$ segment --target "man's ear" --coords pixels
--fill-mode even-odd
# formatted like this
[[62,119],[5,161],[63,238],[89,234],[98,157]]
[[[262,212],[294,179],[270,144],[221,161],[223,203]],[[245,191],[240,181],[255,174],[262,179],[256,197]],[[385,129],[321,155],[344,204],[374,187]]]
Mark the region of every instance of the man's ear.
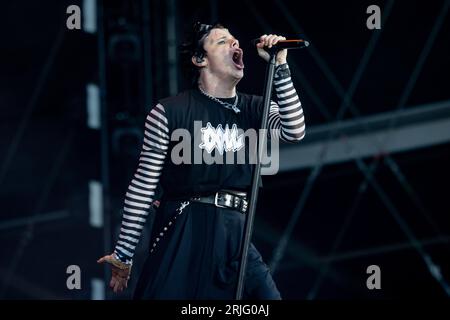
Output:
[[192,56],[191,60],[194,65],[198,67],[205,67],[207,65],[207,61],[206,61],[205,57],[201,58],[197,56]]

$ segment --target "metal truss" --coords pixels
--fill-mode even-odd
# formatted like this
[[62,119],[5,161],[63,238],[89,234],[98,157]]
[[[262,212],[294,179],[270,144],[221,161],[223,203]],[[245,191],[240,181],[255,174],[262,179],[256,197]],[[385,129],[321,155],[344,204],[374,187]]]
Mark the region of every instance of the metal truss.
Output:
[[[338,253],[331,255],[326,255],[322,257],[316,257],[318,263],[322,264],[340,262],[352,259],[355,259],[380,254],[393,253],[406,250],[415,250],[414,246],[409,242],[404,242],[387,245],[368,248]],[[450,241],[450,236],[443,237],[435,237],[423,239],[419,241],[423,247],[445,244]],[[298,268],[301,264],[296,261],[289,263],[283,263],[283,265],[280,265],[279,270],[286,271]]]
[[14,251],[14,255],[8,262],[8,266],[4,272],[3,272],[5,280],[0,290],[0,297],[4,297],[16,269],[21,259],[25,252],[27,247],[33,239],[35,231],[35,223],[42,219],[41,214],[45,204],[51,193],[51,190],[58,176],[62,166],[72,145],[75,134],[74,130],[70,130],[63,142],[57,154],[49,175],[43,186],[42,191],[34,208],[32,216],[27,218],[26,227],[21,236]]
[[[387,156],[384,158],[395,166],[395,162],[389,154],[403,152],[450,142],[450,100],[435,103],[431,103],[413,107],[409,107],[400,112],[388,112],[367,117],[349,120],[338,123],[329,123],[308,128],[308,138],[297,145],[282,145],[280,149],[280,172],[296,170],[313,167],[322,154],[323,139],[328,136],[334,131],[339,131],[339,135],[334,138],[329,144],[323,159],[324,164],[333,164],[381,154]],[[389,123],[394,120],[400,124],[390,130]],[[385,141],[388,135],[390,140]]]
[[56,37],[45,62],[34,89],[26,106],[18,128],[17,129],[10,144],[0,169],[0,185],[4,185],[3,181],[8,171],[18,147],[30,120],[32,114],[36,106],[37,101],[43,89],[52,67],[56,56],[58,54],[65,37],[65,26],[62,26]]
[[[369,60],[379,36],[380,32],[375,32],[368,45],[347,92],[346,93],[342,87],[319,54],[313,45],[310,51],[317,64],[324,73],[342,99],[342,103],[337,114],[337,127],[330,131],[319,153],[319,160],[311,171],[302,194],[281,239],[275,249],[271,263],[271,268],[274,272],[283,255],[295,225],[306,202],[312,187],[324,164],[324,157],[328,152],[332,138],[341,133],[339,129],[341,119],[348,108],[354,116],[359,116],[358,110],[352,101],[352,97],[358,85],[362,74]],[[441,27],[449,7],[449,1],[445,1],[428,39],[419,57],[418,62],[401,96],[396,113],[389,123],[389,132],[385,132],[383,143],[375,141],[379,148],[377,154],[384,154],[385,162],[412,200],[436,231],[436,225],[429,216],[423,205],[397,164],[386,152],[386,145],[390,140],[399,118],[400,111],[404,108]],[[434,264],[399,213],[389,198],[378,184],[373,176],[378,166],[378,156],[368,168],[357,155],[355,161],[365,178],[361,183],[357,196],[337,237],[334,242],[331,254],[335,252],[357,208],[362,195],[367,189],[368,183],[372,186],[397,222],[411,243],[421,256],[433,277],[437,280],[446,293],[450,296],[450,289],[440,274],[435,272],[438,268]],[[320,287],[323,277],[328,271],[330,261],[323,266],[313,287],[308,295],[308,299],[314,299]],[[277,4],[284,16],[294,29],[301,30],[301,28],[282,2],[278,0]],[[324,112],[324,105],[317,94],[308,85],[307,92],[318,106],[323,115],[330,121],[329,112]],[[384,23],[389,15],[393,5],[393,1],[389,1],[384,10]],[[370,129],[367,124],[362,123],[368,133]],[[349,148],[348,141],[344,139],[345,148]],[[302,77],[303,83],[306,77]],[[257,20],[261,21],[261,16]]]

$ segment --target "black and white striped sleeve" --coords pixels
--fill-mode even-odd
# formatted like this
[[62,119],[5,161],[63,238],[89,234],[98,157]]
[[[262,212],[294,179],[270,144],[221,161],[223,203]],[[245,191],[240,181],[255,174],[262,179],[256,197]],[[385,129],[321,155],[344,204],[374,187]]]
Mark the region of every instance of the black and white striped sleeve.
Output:
[[271,104],[269,113],[268,126],[271,129],[270,134],[272,138],[276,135],[282,140],[286,142],[299,142],[305,135],[305,124],[302,106],[291,79],[289,67],[286,63],[277,67],[276,73],[274,79],[274,87],[278,103],[271,101]]
[[125,197],[120,235],[115,247],[114,253],[117,258],[123,262],[127,263],[131,263],[136,247],[138,243],[152,203],[162,170],[168,149],[169,141],[169,135],[168,122],[164,108],[161,104],[157,104],[150,112],[146,118],[143,143],[137,168],[131,182],[128,187]]

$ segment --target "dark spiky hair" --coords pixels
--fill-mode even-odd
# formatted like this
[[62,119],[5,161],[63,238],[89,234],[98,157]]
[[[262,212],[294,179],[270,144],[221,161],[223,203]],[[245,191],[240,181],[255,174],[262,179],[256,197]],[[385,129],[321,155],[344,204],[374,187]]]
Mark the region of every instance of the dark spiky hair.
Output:
[[204,49],[204,42],[205,38],[209,35],[210,31],[215,28],[224,29],[225,27],[219,23],[211,24],[213,25],[203,24],[197,21],[193,26],[191,30],[187,33],[185,41],[181,45],[180,47],[181,65],[185,75],[192,79],[192,85],[196,86],[199,76],[199,67],[195,66],[192,62],[192,57],[195,57],[199,59],[203,59],[207,53]]

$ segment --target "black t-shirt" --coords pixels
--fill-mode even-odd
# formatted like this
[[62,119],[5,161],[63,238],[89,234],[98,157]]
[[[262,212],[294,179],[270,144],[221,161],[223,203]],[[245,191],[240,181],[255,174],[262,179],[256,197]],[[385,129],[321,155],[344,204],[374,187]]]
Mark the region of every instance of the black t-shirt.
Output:
[[[237,93],[239,113],[233,111],[205,96],[197,89],[190,89],[175,96],[160,100],[160,104],[164,107],[170,135],[173,140],[174,132],[178,129],[185,129],[179,135],[189,132],[191,139],[183,137],[178,141],[170,141],[169,146],[160,180],[166,198],[179,198],[187,196],[201,195],[213,193],[221,189],[234,189],[247,191],[251,184],[252,172],[256,158],[255,143],[250,144],[250,139],[243,133],[249,129],[256,129],[260,127],[262,108],[262,97],[247,94]],[[174,161],[174,158],[184,156],[187,163],[180,163],[179,159]],[[181,148],[181,140],[186,149]]]

